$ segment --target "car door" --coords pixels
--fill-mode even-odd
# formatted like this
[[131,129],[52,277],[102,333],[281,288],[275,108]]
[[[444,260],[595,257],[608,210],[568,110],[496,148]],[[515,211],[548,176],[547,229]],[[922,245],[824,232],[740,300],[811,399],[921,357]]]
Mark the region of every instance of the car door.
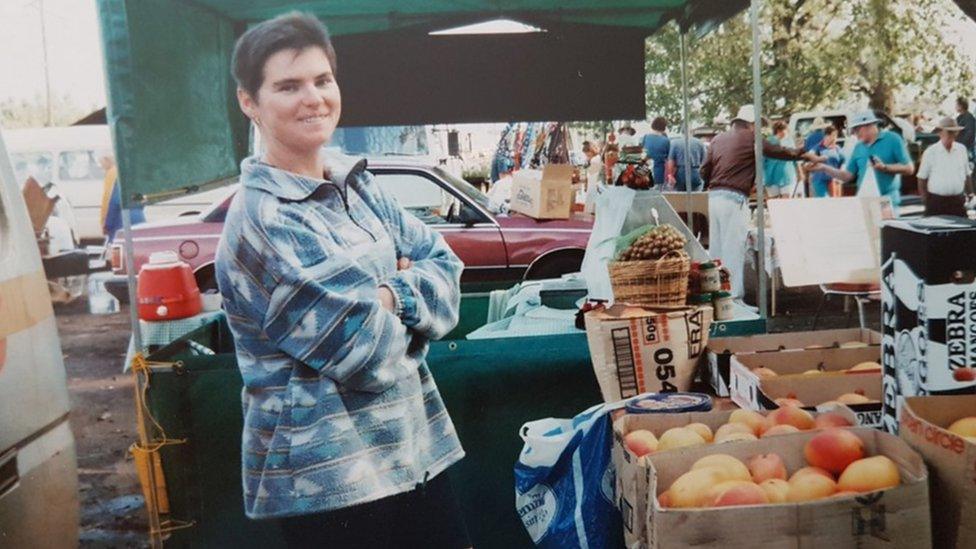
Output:
[[462,279],[468,290],[473,289],[472,284],[508,281],[508,263],[506,249],[499,227],[489,215],[434,174],[426,171],[406,168],[388,169],[371,169],[377,182],[409,212],[443,235],[448,244],[465,264]]

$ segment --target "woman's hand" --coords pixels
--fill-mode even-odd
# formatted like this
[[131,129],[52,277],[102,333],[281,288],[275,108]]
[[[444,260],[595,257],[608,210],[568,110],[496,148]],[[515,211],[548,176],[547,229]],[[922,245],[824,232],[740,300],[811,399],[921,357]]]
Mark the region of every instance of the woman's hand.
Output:
[[397,271],[401,271],[409,269],[413,266],[413,261],[406,257],[400,257],[397,263]]
[[380,286],[378,289],[378,298],[381,305],[387,310],[394,313],[396,307],[394,295],[388,286]]

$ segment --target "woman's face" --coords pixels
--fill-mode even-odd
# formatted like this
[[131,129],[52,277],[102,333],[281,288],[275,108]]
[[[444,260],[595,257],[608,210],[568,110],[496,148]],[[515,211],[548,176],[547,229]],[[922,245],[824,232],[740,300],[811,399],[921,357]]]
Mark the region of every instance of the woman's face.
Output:
[[836,133],[827,133],[829,134],[825,134],[823,141],[825,145],[830,146],[834,145],[836,141]]
[[246,91],[240,90],[238,94],[242,110],[257,122],[270,151],[283,147],[292,153],[315,152],[331,138],[339,120],[341,109],[341,95],[330,63],[322,48],[310,47],[300,51],[292,49],[279,51],[268,58],[264,66],[264,79],[256,98],[252,98]]

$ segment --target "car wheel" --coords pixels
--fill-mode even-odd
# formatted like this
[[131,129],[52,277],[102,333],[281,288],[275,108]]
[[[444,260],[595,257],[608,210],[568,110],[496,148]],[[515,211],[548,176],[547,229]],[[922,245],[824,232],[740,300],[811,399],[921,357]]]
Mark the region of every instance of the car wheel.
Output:
[[541,258],[534,264],[529,269],[524,276],[524,280],[534,280],[558,278],[565,274],[572,273],[580,271],[583,258],[583,252],[577,253],[563,253]]

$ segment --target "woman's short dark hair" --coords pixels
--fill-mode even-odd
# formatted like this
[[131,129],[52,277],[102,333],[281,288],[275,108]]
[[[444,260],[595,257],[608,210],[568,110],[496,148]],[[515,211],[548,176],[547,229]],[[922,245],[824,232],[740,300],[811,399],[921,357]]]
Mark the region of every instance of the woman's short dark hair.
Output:
[[667,120],[663,117],[658,116],[652,120],[651,126],[653,130],[661,132],[666,131],[667,127]]
[[785,122],[781,121],[775,121],[772,128],[774,134],[788,129],[788,125]]
[[232,71],[238,86],[257,100],[258,92],[264,80],[264,65],[271,56],[280,51],[293,49],[299,51],[312,47],[318,47],[322,49],[330,63],[333,73],[337,72],[336,54],[325,25],[314,16],[309,14],[293,11],[263,22],[247,30],[237,41],[232,58]]
[[964,97],[961,96],[957,98],[957,105],[961,107],[964,111],[969,109],[969,101]]
[[827,135],[832,135],[837,133],[837,129],[834,125],[830,125],[825,128],[824,129],[824,134]]

